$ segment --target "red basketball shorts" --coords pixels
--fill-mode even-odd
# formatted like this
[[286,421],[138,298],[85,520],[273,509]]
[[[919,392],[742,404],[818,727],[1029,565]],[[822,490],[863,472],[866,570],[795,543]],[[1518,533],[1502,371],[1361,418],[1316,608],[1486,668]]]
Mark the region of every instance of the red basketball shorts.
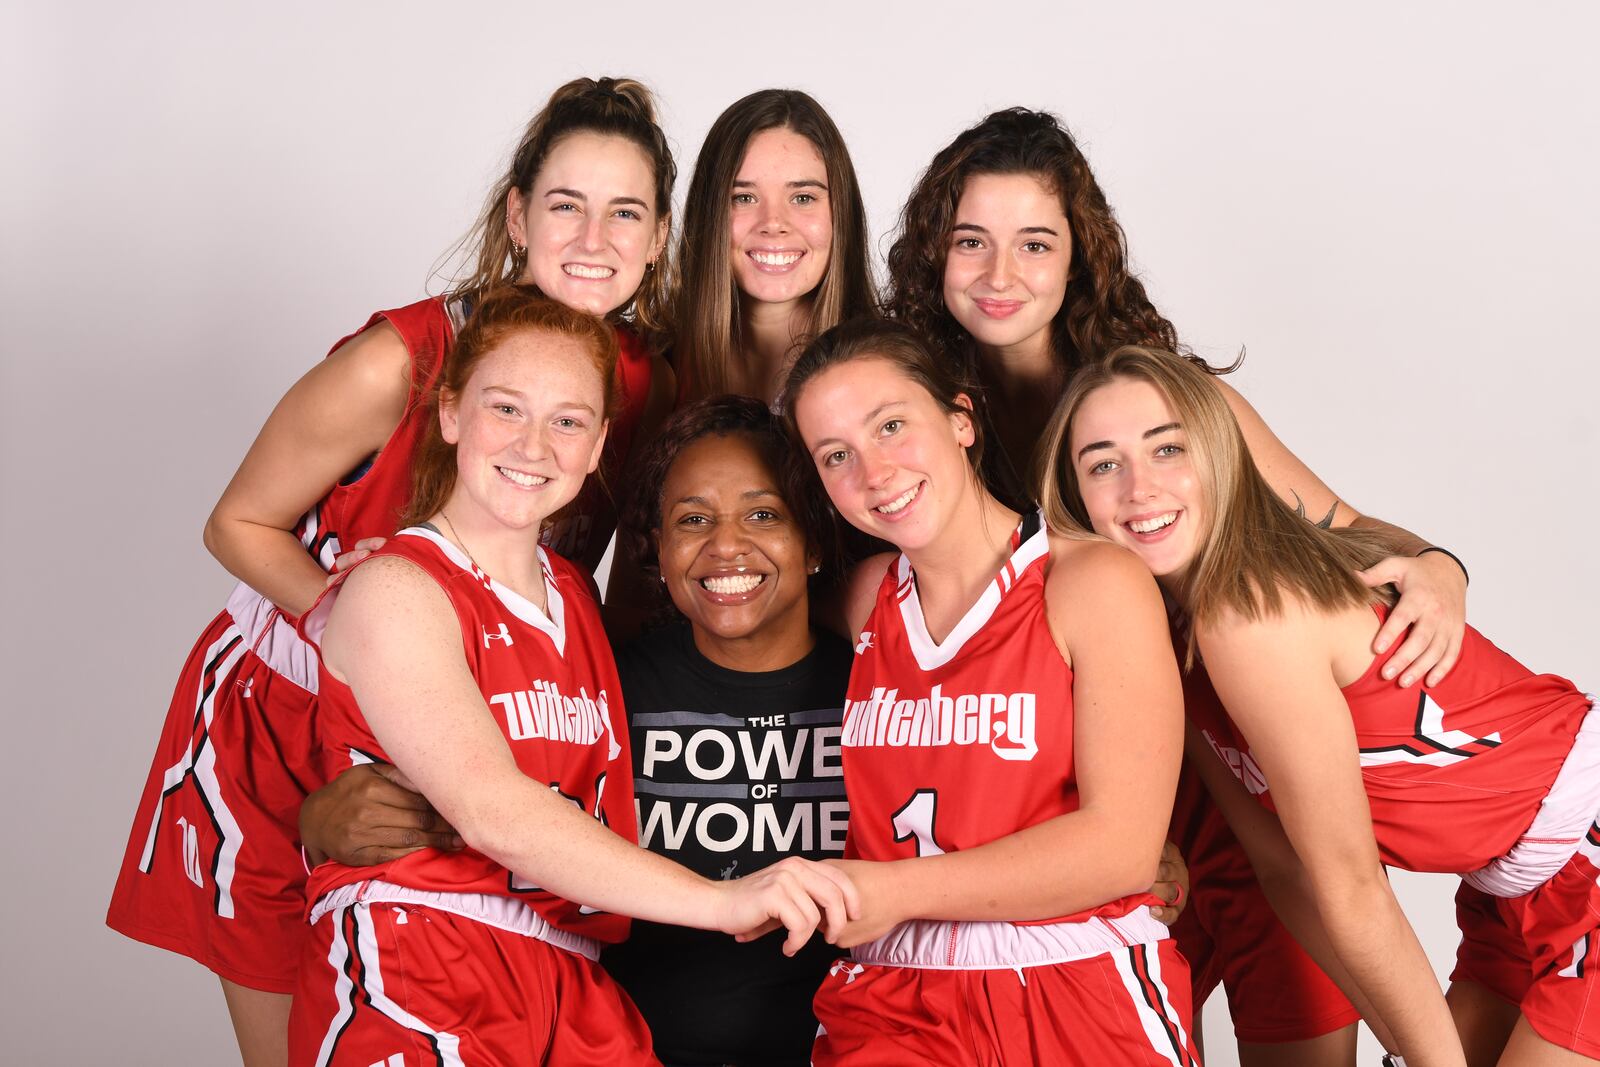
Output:
[[[268,648],[253,645],[226,611],[200,637],[182,671],[136,815],[107,916],[108,925],[132,938],[189,956],[233,983],[271,992],[292,993],[306,927],[304,890],[306,875],[298,844],[298,810],[308,791],[320,785],[313,728],[313,693],[267,665]],[[268,627],[267,639],[282,638],[281,623]]]
[[1474,982],[1519,1008],[1535,1031],[1547,1041],[1590,1058],[1600,1059],[1600,936],[1600,825],[1594,825],[1581,849],[1550,881],[1524,896],[1498,899],[1463,883],[1456,896],[1457,918],[1462,934],[1452,981]]
[[1226,992],[1236,1040],[1253,1043],[1278,1043],[1305,1040],[1336,1031],[1359,1020],[1359,1013],[1279,922],[1258,883],[1245,852],[1195,774],[1186,768],[1181,777],[1170,835],[1190,868],[1191,892],[1190,902],[1171,932],[1193,975],[1193,1004],[1202,1006],[1220,982]]
[[[1199,1067],[1192,1036],[1188,970],[1171,939],[1125,944],[1066,962],[997,966],[896,965],[839,960],[817,994],[813,1005],[820,1024],[812,1060],[814,1067],[928,1067],[933,1064],[1020,1065]],[[923,943],[934,949],[970,928],[1010,926],[996,923],[914,923],[929,932]],[[1042,927],[1011,927],[1026,936]]]
[[656,1064],[647,1026],[624,991],[591,959],[532,937],[421,904],[370,901],[337,907],[313,925],[290,1018],[290,1067],[368,1067],[372,1065],[506,1067],[539,1063],[556,1067],[627,1067]]

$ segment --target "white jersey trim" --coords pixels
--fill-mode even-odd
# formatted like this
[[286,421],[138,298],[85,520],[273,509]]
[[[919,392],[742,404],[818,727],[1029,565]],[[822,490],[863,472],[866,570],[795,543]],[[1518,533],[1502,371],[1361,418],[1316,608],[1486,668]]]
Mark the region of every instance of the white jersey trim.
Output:
[[1478,890],[1499,897],[1516,897],[1532,891],[1553,877],[1578,850],[1600,811],[1600,709],[1593,695],[1586,695],[1591,704],[1574,738],[1573,744],[1531,824],[1507,853],[1477,870],[1463,875],[1463,880]]
[[557,928],[525,902],[513,898],[491,894],[450,892],[423,890],[374,879],[339,887],[323,895],[312,909],[309,920],[313,925],[329,913],[356,904],[389,903],[410,904],[447,912],[515,934],[535,939],[597,962],[602,944],[594,938]]
[[1141,944],[1152,944],[1170,937],[1167,927],[1154,918],[1147,907],[1141,907],[1113,920],[1096,916],[1081,922],[1023,925],[1006,922],[966,922],[914,920],[899,924],[883,937],[852,949],[850,958],[859,964],[941,970],[990,970],[1053,965],[1084,959]]
[[1048,529],[1041,514],[1038,530],[1016,549],[984,591],[942,643],[934,641],[926,625],[910,561],[903,553],[896,562],[896,578],[898,607],[911,650],[921,670],[928,673],[950,662],[962,648],[991,618],[1002,600],[1031,564],[1048,553]]
[[409,527],[395,535],[420,537],[432,543],[456,566],[478,578],[516,618],[546,634],[554,644],[558,653],[564,655],[565,635],[564,600],[552,579],[548,554],[541,544],[537,549],[545,587],[548,615],[523,596],[484,573],[454,543],[435,531],[424,527]]
[[319,686],[319,666],[315,650],[298,635],[292,622],[269,600],[241,581],[232,592],[226,604],[226,611],[244,637],[246,647],[277,674],[293,682],[309,693],[317,694]]

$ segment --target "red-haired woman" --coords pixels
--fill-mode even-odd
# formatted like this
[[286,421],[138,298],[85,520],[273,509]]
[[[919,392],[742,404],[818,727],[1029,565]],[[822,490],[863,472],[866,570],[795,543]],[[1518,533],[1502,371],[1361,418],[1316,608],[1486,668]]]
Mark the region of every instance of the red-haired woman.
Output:
[[[1178,335],[1129,268],[1125,237],[1083,154],[1068,132],[1049,113],[1013,108],[993,113],[939,151],[920,178],[903,209],[900,235],[888,255],[891,289],[886,308],[969,369],[983,385],[988,422],[1001,447],[985,457],[992,483],[1020,501],[1045,424],[1073,374],[1123,344],[1154,344],[1177,349]],[[1355,1051],[1354,1012],[1272,918],[1237,847],[1195,780],[1183,776],[1172,834],[1190,865],[1196,894],[1179,938],[1195,967],[1197,1004],[1221,981],[1227,988],[1243,1060],[1247,1065],[1349,1064]],[[1403,595],[1374,643],[1380,653],[1401,640],[1383,670],[1406,686],[1424,677],[1434,684],[1452,668],[1464,631],[1466,574],[1445,553],[1420,554],[1428,543],[1353,510],[1290,452],[1242,396],[1219,379],[1259,469],[1280,497],[1322,526],[1376,527],[1388,531],[1401,554],[1380,561],[1363,574],[1369,584],[1395,583]]]
[[614,400],[617,345],[612,330],[594,317],[544,298],[532,286],[515,286],[487,295],[460,335],[427,406],[431,424],[414,464],[414,491],[399,534],[339,577],[299,623],[325,669],[318,710],[322,749],[330,767],[361,759],[393,763],[457,829],[467,846],[457,851],[421,850],[373,867],[321,863],[310,878],[314,936],[303,955],[289,1035],[293,1062],[360,1065],[431,1055],[442,1064],[655,1064],[646,1027],[626,995],[598,968],[599,947],[626,935],[626,914],[742,935],[774,923],[789,928],[788,952],[798,951],[825,915],[831,929],[846,921],[848,880],[838,872],[795,858],[734,882],[706,879],[636,846],[629,748],[616,673],[587,574],[539,544],[544,527],[598,466]]
[[[242,584],[196,644],[179,681],[135,821],[109,911],[107,924],[132,937],[191,956],[220,975],[247,1067],[283,1064],[285,1028],[303,924],[305,871],[297,847],[296,818],[307,789],[315,786],[313,713],[319,681],[315,655],[294,633],[291,621],[315,600],[338,553],[364,537],[392,535],[409,490],[409,463],[422,423],[422,399],[470,306],[495,282],[526,281],[562,303],[650,330],[663,319],[666,239],[674,166],[648,91],[635,81],[579,79],[560,88],[526,129],[506,175],[491,193],[473,235],[477,260],[471,275],[446,296],[379,313],[296,384],[274,410],[206,524],[205,543]],[[619,470],[647,407],[669,404],[672,387],[638,339],[629,335],[618,369],[625,401],[610,435],[606,469]],[[613,523],[600,494],[579,502],[549,534],[564,551],[592,560]]]

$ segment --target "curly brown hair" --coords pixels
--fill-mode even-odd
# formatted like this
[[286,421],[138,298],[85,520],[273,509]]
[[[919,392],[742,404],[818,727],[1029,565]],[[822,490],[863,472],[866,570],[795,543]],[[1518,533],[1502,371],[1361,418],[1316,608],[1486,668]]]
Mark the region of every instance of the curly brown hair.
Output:
[[1062,306],[1051,326],[1053,350],[1068,374],[1088,362],[1097,361],[1124,344],[1151,345],[1181,352],[1173,324],[1156,310],[1140,281],[1129,271],[1126,238],[1078,145],[1053,114],[1016,107],[995,112],[962,133],[936,155],[912,190],[901,215],[900,232],[888,255],[889,293],[884,310],[962,362],[967,370],[983,373],[975,342],[953,317],[943,300],[943,279],[955,213],[968,179],[977,174],[1031,174],[1058,195],[1071,232],[1070,276]]

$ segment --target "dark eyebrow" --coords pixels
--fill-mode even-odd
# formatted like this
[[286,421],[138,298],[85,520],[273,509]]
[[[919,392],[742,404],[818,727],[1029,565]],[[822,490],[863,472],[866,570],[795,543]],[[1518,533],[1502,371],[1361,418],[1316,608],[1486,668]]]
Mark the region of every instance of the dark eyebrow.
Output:
[[545,192],[544,196],[566,196],[575,199],[587,201],[587,198],[585,194],[577,190],[566,188],[552,188]]
[[814,179],[800,179],[802,180],[791,181],[786,183],[787,187],[792,188],[812,187],[827,190],[825,182]]
[[1034,226],[1030,227],[1023,227],[1017,232],[1025,234],[1045,234],[1058,237],[1059,235],[1055,230],[1049,227],[1041,226]]
[[[906,405],[907,401],[901,400],[890,400],[880,405],[867,414],[862,421],[862,425],[868,425],[874,421],[889,408]],[[838,438],[828,438],[818,442],[810,449],[814,454],[826,445],[840,443]]]
[[[782,496],[777,490],[769,488],[760,488],[744,491],[741,495],[741,499],[746,500],[762,497],[775,497],[782,500]],[[694,495],[688,495],[673,502],[674,506],[689,504],[707,508],[712,508],[711,502],[702,496]]]
[[[1181,423],[1174,421],[1145,431],[1141,438],[1146,440],[1164,433],[1182,428]],[[1081,459],[1085,454],[1091,451],[1110,448],[1114,447],[1114,442],[1107,440],[1087,443],[1077,452],[1077,458]]]
[[968,231],[986,235],[990,232],[983,227],[975,224],[967,223],[956,223],[952,228],[952,232],[957,231]]
[[612,198],[611,202],[614,205],[621,204],[636,205],[642,208],[648,209],[648,204],[643,200],[639,198],[630,196],[621,196]]

